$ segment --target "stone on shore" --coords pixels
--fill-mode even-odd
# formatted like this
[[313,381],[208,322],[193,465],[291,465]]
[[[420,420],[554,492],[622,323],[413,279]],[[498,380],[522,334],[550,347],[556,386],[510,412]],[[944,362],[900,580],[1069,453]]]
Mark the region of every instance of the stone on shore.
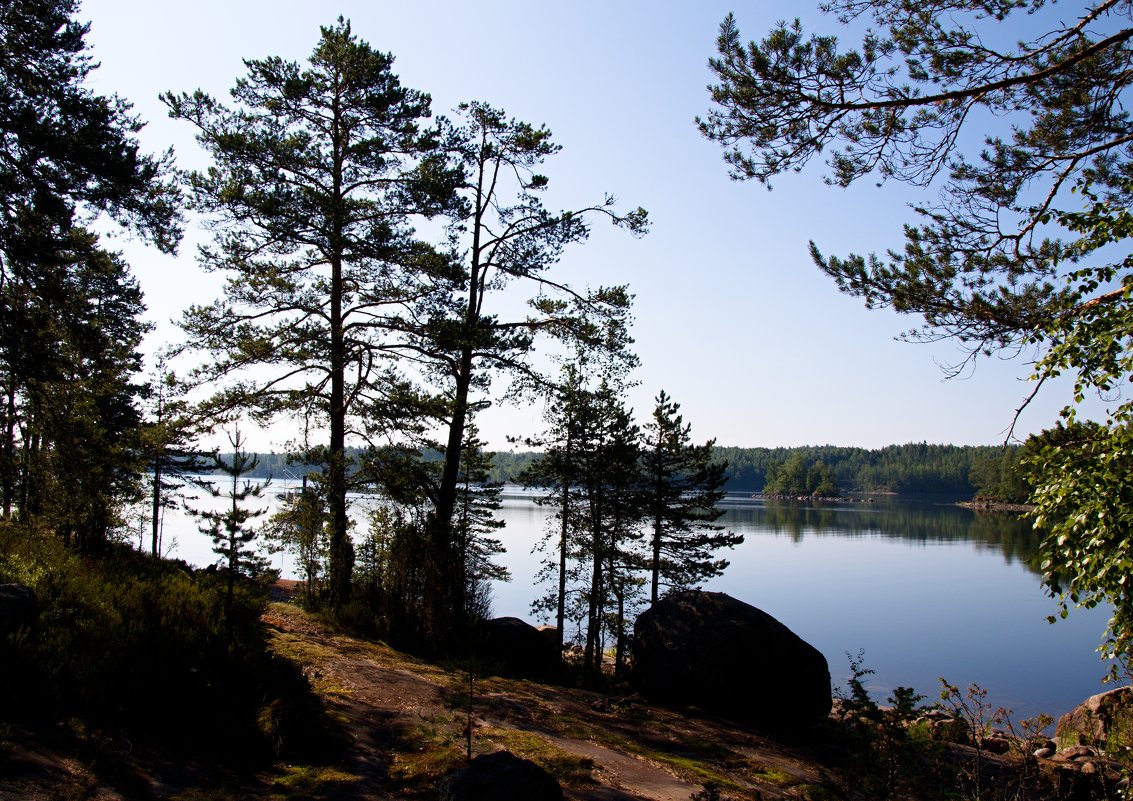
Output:
[[633,642],[633,682],[643,695],[656,701],[696,706],[725,718],[768,728],[798,728],[828,716],[832,705],[830,675],[825,657],[776,619],[761,610],[722,593],[687,591],[668,595],[637,618]]
[[562,660],[554,644],[554,639],[535,627],[518,618],[512,617],[500,617],[478,623],[479,659],[485,664],[498,666],[501,672],[510,675],[541,680],[554,680],[561,670]]
[[442,801],[560,801],[564,798],[561,787],[555,778],[533,762],[516,756],[505,750],[478,756],[465,767],[442,779],[437,788],[438,798]]
[[1056,727],[1056,738],[1062,746],[1079,745],[1086,746],[1103,745],[1118,728],[1124,726],[1126,734],[1133,730],[1133,688],[1123,687],[1092,696],[1070,712],[1060,718]]

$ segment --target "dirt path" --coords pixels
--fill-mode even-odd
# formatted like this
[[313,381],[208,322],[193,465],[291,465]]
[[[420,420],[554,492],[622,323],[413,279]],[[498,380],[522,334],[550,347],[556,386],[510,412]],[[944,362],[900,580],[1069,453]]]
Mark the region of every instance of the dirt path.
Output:
[[[330,634],[299,610],[276,604],[265,617],[283,651],[300,658],[315,687],[327,699],[334,715],[344,724],[349,740],[349,756],[345,763],[357,780],[343,789],[343,798],[378,799],[406,797],[407,788],[396,780],[404,778],[413,755],[403,753],[423,739],[451,748],[463,736],[465,689],[462,677],[386,649]],[[568,699],[548,687],[552,711],[540,709],[531,696],[519,701],[497,692],[487,692],[475,708],[474,731],[487,730],[490,736],[476,736],[474,752],[500,750],[509,731],[542,738],[555,750],[593,763],[588,779],[566,785],[566,797],[580,801],[686,801],[700,786],[681,779],[660,764],[589,740],[564,736],[533,722],[542,715],[554,716],[553,705]],[[520,681],[527,694],[539,686]],[[417,788],[421,797],[427,797],[425,786]],[[581,706],[586,702],[570,700],[571,705]],[[409,787],[410,796],[419,794]]]
[[581,801],[613,801],[617,799],[648,799],[652,801],[688,801],[690,795],[701,788],[680,779],[656,765],[639,757],[633,757],[595,743],[548,736],[550,741],[565,751],[591,759],[597,766],[597,773],[604,781],[600,787],[566,791],[567,797]]

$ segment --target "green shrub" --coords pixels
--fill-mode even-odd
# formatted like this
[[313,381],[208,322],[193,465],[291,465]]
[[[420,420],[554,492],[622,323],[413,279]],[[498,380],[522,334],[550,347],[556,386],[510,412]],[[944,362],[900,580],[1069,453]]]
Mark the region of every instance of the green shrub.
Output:
[[41,607],[37,626],[32,635],[3,644],[9,652],[0,661],[0,708],[5,714],[39,720],[77,715],[99,726],[123,726],[205,749],[239,747],[240,753],[269,750],[256,724],[260,711],[274,699],[300,697],[309,692],[305,679],[293,665],[268,653],[259,620],[266,599],[262,586],[240,585],[229,619],[225,615],[226,579],[216,569],[195,570],[184,564],[148,557],[123,546],[112,546],[94,558],[64,548],[55,536],[34,532],[14,537],[9,527],[0,531],[0,582],[19,582],[33,587]]

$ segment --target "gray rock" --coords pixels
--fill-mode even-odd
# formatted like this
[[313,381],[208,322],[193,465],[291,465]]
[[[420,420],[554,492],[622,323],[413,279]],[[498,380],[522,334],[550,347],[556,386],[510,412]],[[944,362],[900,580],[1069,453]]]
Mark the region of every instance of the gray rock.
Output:
[[1048,759],[1054,756],[1056,752],[1051,748],[1044,747],[1034,751],[1033,756],[1039,759]]
[[1089,747],[1081,745],[1067,747],[1061,750],[1059,754],[1063,759],[1070,760],[1095,757],[1095,750]]
[[1070,712],[1060,718],[1056,727],[1056,738],[1064,745],[1076,744],[1087,745],[1104,744],[1115,726],[1124,719],[1127,726],[1133,724],[1133,690],[1128,687],[1122,687],[1114,690],[1092,696]]
[[832,700],[829,671],[825,657],[776,619],[756,608],[722,593],[687,591],[668,595],[638,617],[633,637],[633,682],[644,696],[662,702],[697,706],[726,718],[771,728],[796,728],[826,717],[831,712]]
[[442,801],[562,801],[564,797],[561,787],[555,778],[533,762],[518,757],[505,750],[476,757],[468,766],[442,779],[437,788],[438,798]]

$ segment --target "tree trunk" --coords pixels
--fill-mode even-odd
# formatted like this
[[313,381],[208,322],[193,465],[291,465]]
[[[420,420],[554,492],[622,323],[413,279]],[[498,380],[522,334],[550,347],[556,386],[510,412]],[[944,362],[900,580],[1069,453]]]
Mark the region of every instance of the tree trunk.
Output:
[[595,675],[600,674],[601,660],[601,619],[604,608],[602,597],[604,593],[603,558],[603,550],[601,531],[601,516],[600,503],[595,488],[591,485],[588,490],[591,513],[592,544],[592,571],[590,593],[588,608],[588,628],[586,645],[584,653],[584,667]]
[[451,523],[456,504],[458,479],[464,440],[473,367],[473,341],[482,303],[480,291],[480,235],[483,210],[482,193],[478,193],[477,206],[473,224],[472,258],[469,270],[469,293],[464,312],[463,330],[464,338],[457,367],[451,420],[449,426],[441,478],[429,533],[429,545],[435,565],[434,585],[426,589],[433,595],[429,604],[434,622],[434,629],[439,636],[449,636],[463,621],[466,610],[465,586],[456,584],[464,572],[463,560],[454,558]]
[[330,211],[330,258],[331,274],[330,297],[330,378],[329,420],[330,432],[327,470],[328,500],[330,523],[328,581],[331,607],[337,611],[347,603],[350,597],[354,552],[349,536],[346,499],[347,487],[347,469],[345,453],[346,403],[345,383],[346,351],[343,305],[344,294],[343,265],[345,222],[343,218],[344,190],[344,166],[349,135],[343,120],[343,111],[336,100],[333,106],[332,137],[333,144],[332,183],[331,195],[335,202]]
[[342,315],[342,298],[343,290],[341,257],[335,257],[332,261],[331,304],[331,358],[330,433],[327,467],[328,477],[328,504],[330,513],[329,570],[328,580],[331,606],[337,611],[349,600],[353,562],[353,549],[349,536],[346,502],[347,485],[345,447],[345,342]]
[[3,518],[7,521],[12,520],[12,508],[15,494],[16,474],[16,443],[15,439],[16,427],[15,378],[8,383],[6,395],[6,410],[4,430],[4,459],[2,484],[3,502]]
[[563,477],[560,539],[559,548],[559,564],[556,619],[557,627],[557,642],[558,652],[561,657],[564,640],[565,618],[565,606],[569,529],[570,495],[571,488],[569,472],[572,458],[572,433],[568,420],[567,435],[565,446],[566,466]]
[[661,550],[662,526],[661,522],[659,518],[654,519],[652,540],[651,575],[651,605],[655,605],[658,601],[660,560]]
[[470,345],[466,345],[462,352],[440,483],[435,506],[428,525],[429,545],[432,575],[426,585],[427,603],[429,612],[431,636],[437,647],[462,628],[466,610],[465,589],[461,578],[464,572],[462,561],[453,541],[452,520],[456,505],[459,473],[467,415],[469,389],[471,381],[472,350]]
[[152,556],[159,556],[159,542],[161,495],[162,467],[162,459],[160,454],[155,457],[154,466],[152,501]]

